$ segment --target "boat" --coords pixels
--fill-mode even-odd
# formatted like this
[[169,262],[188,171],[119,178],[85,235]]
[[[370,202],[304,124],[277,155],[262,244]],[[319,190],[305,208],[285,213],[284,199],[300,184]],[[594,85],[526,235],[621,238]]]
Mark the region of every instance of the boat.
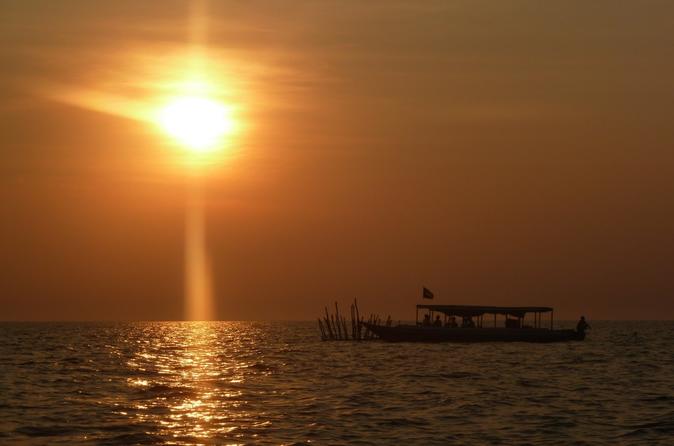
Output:
[[[417,316],[415,324],[384,325],[363,322],[363,325],[382,340],[393,342],[532,342],[545,343],[583,340],[585,336],[584,330],[579,331],[568,329],[554,329],[554,310],[550,307],[514,307],[459,305],[423,305],[417,305]],[[419,322],[419,310],[428,310],[423,322]],[[458,317],[462,319],[461,326],[453,321]],[[543,321],[543,315],[549,313],[549,321]],[[493,316],[493,324],[490,318],[484,316]],[[440,315],[444,316],[443,322]]]

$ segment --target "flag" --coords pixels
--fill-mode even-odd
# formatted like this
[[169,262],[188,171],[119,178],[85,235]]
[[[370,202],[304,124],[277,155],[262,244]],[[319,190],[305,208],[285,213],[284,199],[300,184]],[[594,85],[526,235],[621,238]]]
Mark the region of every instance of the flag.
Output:
[[434,295],[430,290],[425,287],[423,287],[423,290],[422,297],[426,299],[433,299]]

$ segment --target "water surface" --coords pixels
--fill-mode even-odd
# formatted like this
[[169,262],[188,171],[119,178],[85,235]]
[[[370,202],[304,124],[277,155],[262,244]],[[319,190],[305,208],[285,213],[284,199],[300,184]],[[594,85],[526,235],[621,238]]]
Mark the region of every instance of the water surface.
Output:
[[586,342],[542,345],[530,344],[391,344],[380,342],[321,342],[315,323],[214,322],[210,323],[149,322],[145,323],[0,323],[0,443],[5,444],[318,444],[390,444],[400,441],[410,444],[605,444],[674,444],[674,322],[596,322]]

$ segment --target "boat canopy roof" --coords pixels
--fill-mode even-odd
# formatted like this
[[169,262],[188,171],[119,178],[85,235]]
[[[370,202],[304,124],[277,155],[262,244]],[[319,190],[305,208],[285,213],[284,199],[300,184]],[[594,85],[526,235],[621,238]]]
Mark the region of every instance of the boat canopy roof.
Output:
[[538,313],[553,312],[553,307],[512,307],[490,306],[449,305],[435,305],[419,304],[416,309],[426,309],[443,313],[449,316],[471,317],[478,316],[485,314],[499,314],[512,316],[521,318],[527,313]]

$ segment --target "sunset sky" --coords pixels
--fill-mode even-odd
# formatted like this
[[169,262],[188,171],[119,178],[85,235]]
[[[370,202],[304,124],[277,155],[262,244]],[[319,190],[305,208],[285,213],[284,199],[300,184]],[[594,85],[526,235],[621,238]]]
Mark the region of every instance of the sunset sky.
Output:
[[[174,1],[2,0],[0,12],[0,320],[180,319],[184,317],[186,211],[195,176],[201,184],[216,319],[314,319],[326,304],[358,298],[363,311],[412,320],[424,285],[434,291],[436,304],[553,305],[560,318],[621,319],[674,319],[674,1],[324,1],[206,2]],[[195,72],[209,83],[208,91],[230,110],[235,127],[213,159],[198,166],[150,117]]]

